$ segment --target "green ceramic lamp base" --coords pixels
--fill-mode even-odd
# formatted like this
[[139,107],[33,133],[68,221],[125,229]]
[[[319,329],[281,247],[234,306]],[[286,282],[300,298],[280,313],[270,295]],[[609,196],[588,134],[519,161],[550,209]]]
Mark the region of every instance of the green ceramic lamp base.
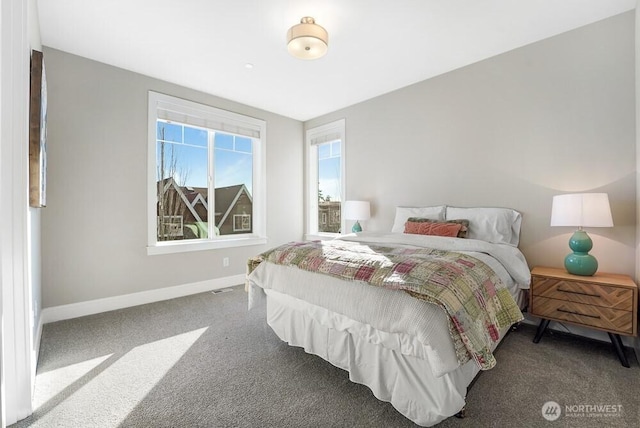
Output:
[[577,230],[572,236],[569,241],[569,245],[573,252],[565,257],[564,264],[567,271],[572,274],[583,276],[592,276],[597,272],[598,264],[596,258],[588,253],[592,248],[593,244],[591,239],[584,230]]
[[352,232],[362,232],[362,228],[358,221],[356,221],[352,227]]

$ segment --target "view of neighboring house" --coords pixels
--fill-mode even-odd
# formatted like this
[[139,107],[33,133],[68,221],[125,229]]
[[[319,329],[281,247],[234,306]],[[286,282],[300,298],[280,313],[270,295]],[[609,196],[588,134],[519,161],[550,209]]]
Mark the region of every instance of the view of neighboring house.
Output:
[[[172,177],[157,182],[158,190],[157,216],[158,220],[158,240],[171,240],[198,239],[208,237],[208,219],[209,201],[207,188],[183,186],[178,185]],[[215,210],[215,220],[213,233],[217,235],[226,235],[252,232],[252,198],[245,184],[215,188],[214,206]]]
[[219,231],[220,235],[225,235],[252,232],[252,198],[244,184],[215,189],[215,224]]
[[339,233],[341,228],[341,201],[330,201],[320,200],[318,205],[319,209],[318,214],[318,229],[320,232]]

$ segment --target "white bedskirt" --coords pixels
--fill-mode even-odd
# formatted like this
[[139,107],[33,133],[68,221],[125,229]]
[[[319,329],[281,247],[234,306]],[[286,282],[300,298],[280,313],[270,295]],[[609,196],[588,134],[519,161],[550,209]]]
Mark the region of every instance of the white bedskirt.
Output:
[[[431,426],[457,413],[464,407],[467,387],[480,370],[472,360],[439,378],[434,376],[428,361],[408,355],[371,343],[358,335],[349,333],[346,329],[338,330],[326,326],[331,324],[318,321],[318,317],[326,317],[335,321],[336,317],[343,317],[345,323],[353,323],[357,322],[344,316],[296,298],[272,290],[266,289],[267,322],[280,338],[291,345],[302,347],[308,353],[317,355],[336,366],[349,372],[350,380],[368,386],[378,399],[391,403],[402,414],[420,426]],[[502,338],[508,329],[502,332]]]

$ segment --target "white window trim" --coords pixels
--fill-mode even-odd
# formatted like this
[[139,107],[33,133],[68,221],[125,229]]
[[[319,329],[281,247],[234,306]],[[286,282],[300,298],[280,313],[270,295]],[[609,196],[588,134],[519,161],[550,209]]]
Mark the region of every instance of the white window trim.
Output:
[[[167,95],[149,91],[148,102],[148,147],[147,178],[148,182],[147,195],[147,218],[148,234],[147,255],[165,254],[267,244],[266,224],[266,121],[227,111]],[[222,122],[229,127],[220,131],[233,133],[232,129],[254,129],[259,135],[259,144],[253,144],[253,194],[252,212],[253,234],[213,236],[207,239],[180,241],[157,241],[156,148],[156,126],[159,105],[165,110],[170,108],[179,114],[183,113],[214,122]],[[209,181],[214,180],[210,174]]]
[[[15,0],[3,1],[0,6],[0,39],[2,48],[0,52],[0,155],[0,193],[2,200],[0,207],[0,267],[0,384],[0,425],[11,425],[33,413],[32,396],[35,383],[39,343],[39,336],[34,331],[34,325],[39,324],[41,303],[34,301],[32,272],[40,269],[31,265],[34,255],[39,249],[40,237],[32,238],[30,215],[40,217],[29,205],[28,191],[28,147],[29,133],[29,66],[30,48],[27,30],[31,12],[29,2]],[[31,248],[35,242],[37,247]]]
[[[306,204],[307,218],[305,239],[328,238],[339,236],[341,234],[335,233],[318,232],[318,157],[317,148],[312,145],[312,141],[318,139],[325,137],[335,136],[340,139],[341,145],[341,191],[343,199],[346,194],[346,159],[345,142],[346,138],[345,125],[345,119],[341,119],[330,123],[306,130],[305,141],[305,157],[307,174],[306,175],[307,185]],[[345,231],[345,223],[344,216],[341,215],[341,230]]]

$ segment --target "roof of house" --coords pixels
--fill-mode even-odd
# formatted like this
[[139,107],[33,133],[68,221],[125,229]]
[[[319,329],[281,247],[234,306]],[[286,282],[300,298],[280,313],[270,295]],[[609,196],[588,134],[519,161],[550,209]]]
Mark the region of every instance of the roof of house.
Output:
[[244,184],[236,185],[218,188],[215,189],[215,201],[216,215],[222,215],[222,218],[217,222],[217,226],[220,228],[227,218],[236,202],[244,191],[251,202],[252,198]]
[[193,205],[193,201],[200,195],[196,193],[192,193],[193,197],[191,200],[185,192],[185,186],[179,186],[173,178],[169,177],[170,178],[163,179],[158,182],[163,184],[163,192],[166,192],[171,186],[175,189],[179,196],[184,202],[186,207],[197,221],[202,222],[202,220],[194,209]]
[[[250,201],[252,201],[252,197],[244,184],[215,188],[215,206],[216,210],[215,215],[223,217],[216,223],[219,228],[222,225],[228,216],[243,192],[246,194]],[[172,185],[177,190],[181,197],[187,204],[189,209],[198,220],[199,218],[192,207],[199,201],[208,209],[208,188],[185,186],[178,186],[172,177],[161,180],[165,191]]]

